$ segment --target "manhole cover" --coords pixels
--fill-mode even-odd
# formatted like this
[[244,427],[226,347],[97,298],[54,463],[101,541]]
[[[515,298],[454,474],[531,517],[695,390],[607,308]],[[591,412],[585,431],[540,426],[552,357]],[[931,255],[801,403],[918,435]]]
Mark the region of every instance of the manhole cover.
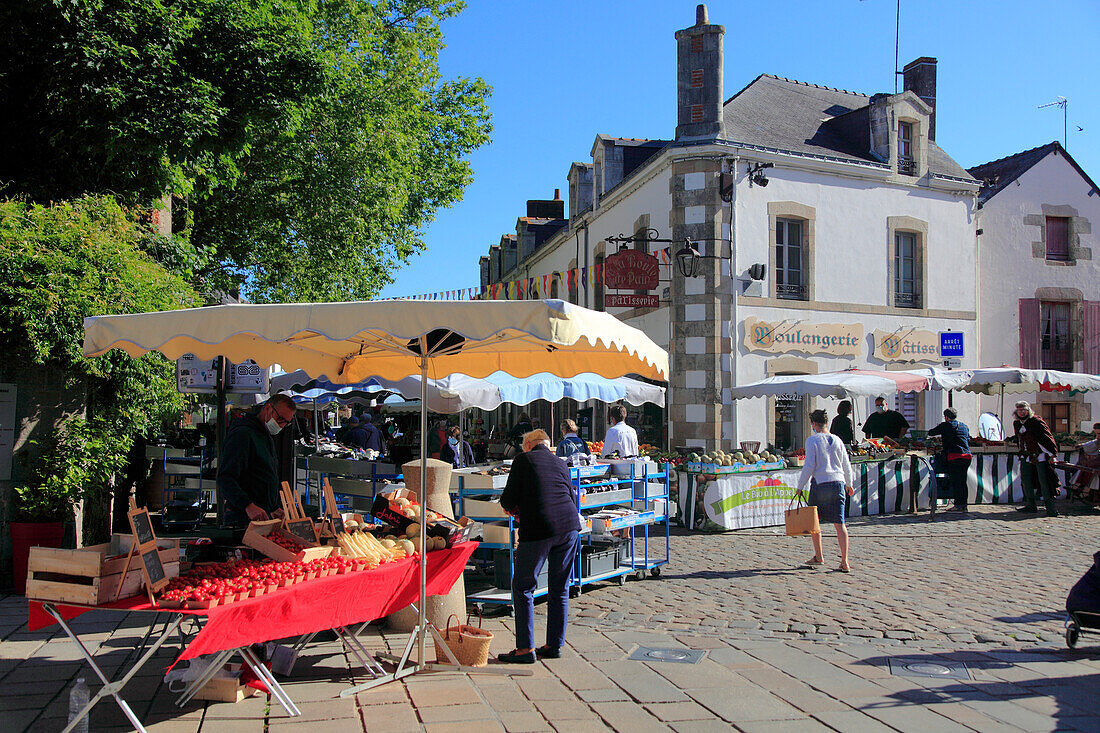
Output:
[[631,660],[654,662],[667,662],[691,664],[696,664],[701,661],[706,654],[706,650],[695,650],[683,648],[649,648],[640,646],[627,658]]
[[894,658],[889,661],[891,673],[898,676],[957,679],[971,679],[969,672],[964,663],[946,660],[939,660],[904,658]]

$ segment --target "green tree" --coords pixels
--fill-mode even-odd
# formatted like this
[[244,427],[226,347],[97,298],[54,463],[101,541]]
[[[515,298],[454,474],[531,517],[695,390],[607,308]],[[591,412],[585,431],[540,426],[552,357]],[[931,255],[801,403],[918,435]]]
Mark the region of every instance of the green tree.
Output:
[[85,541],[99,540],[109,529],[109,504],[111,476],[124,463],[133,435],[177,416],[185,403],[176,390],[173,365],[157,353],[134,359],[117,351],[101,358],[87,359],[82,354],[83,318],[89,314],[113,314],[175,309],[199,304],[199,298],[182,276],[170,273],[146,252],[151,239],[144,224],[110,197],[86,197],[48,207],[19,201],[0,202],[0,313],[0,346],[10,363],[31,363],[66,374],[74,390],[83,389],[87,396],[86,415],[71,417],[44,439],[27,487],[17,493],[16,509],[30,515],[65,514],[76,500],[85,499]]
[[201,292],[242,289],[254,301],[371,298],[411,254],[423,248],[422,231],[437,209],[457,202],[473,175],[465,156],[489,139],[488,88],[480,79],[442,80],[437,64],[443,41],[440,23],[460,11],[463,3],[440,0],[126,0],[10,0],[0,6],[0,140],[0,178],[8,189],[44,203],[87,193],[113,192],[127,202],[148,206],[166,194],[174,195],[176,220],[185,222],[190,249],[170,240],[152,252],[173,267],[185,266]]

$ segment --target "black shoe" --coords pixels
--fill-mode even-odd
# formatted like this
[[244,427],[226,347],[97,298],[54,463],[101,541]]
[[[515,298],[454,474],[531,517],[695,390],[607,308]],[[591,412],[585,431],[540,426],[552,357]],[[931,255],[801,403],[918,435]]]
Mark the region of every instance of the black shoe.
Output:
[[499,654],[497,656],[498,661],[503,663],[526,664],[534,664],[536,660],[536,656],[534,652],[518,653],[515,649],[512,652]]
[[544,659],[550,658],[551,659],[556,659],[561,657],[561,653],[560,648],[549,647],[545,645],[536,649],[535,652],[538,657]]
[[1025,506],[1023,507],[1018,507],[1016,511],[1023,513],[1038,513],[1038,508],[1033,506]]
[[1056,510],[1052,510],[1047,512],[1047,516],[1050,517],[1058,517],[1062,515]]
[[964,506],[956,506],[951,507],[944,510],[944,512],[963,513],[968,513],[968,508]]

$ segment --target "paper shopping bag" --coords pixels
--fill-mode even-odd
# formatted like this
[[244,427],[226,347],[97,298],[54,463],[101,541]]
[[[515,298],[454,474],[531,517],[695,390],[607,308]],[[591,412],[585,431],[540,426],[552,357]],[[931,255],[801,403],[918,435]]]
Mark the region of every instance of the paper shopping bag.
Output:
[[820,525],[816,506],[806,506],[802,492],[798,492],[791,503],[799,502],[799,506],[785,510],[785,527],[787,536],[811,535],[820,533]]

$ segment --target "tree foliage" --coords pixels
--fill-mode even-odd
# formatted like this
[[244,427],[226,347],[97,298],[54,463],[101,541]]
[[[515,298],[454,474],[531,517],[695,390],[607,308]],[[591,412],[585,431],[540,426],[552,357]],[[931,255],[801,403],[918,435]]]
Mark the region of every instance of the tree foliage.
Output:
[[437,0],[11,0],[0,5],[0,109],[0,185],[43,203],[86,193],[113,192],[129,202],[148,205],[168,193],[175,196],[177,221],[185,219],[188,248],[170,240],[155,253],[167,264],[188,268],[194,285],[205,292],[240,289],[255,301],[326,300],[373,297],[411,253],[423,248],[422,231],[437,209],[456,202],[473,175],[465,156],[489,139],[488,88],[480,79],[443,80],[437,58],[443,44],[440,22],[460,11],[461,3]]
[[158,353],[134,359],[117,350],[101,358],[87,359],[82,354],[83,318],[90,314],[111,314],[175,309],[198,304],[199,298],[184,278],[163,268],[146,251],[152,239],[138,217],[109,197],[84,197],[48,207],[19,201],[0,202],[0,313],[0,347],[8,359],[38,364],[65,374],[76,389],[83,387],[88,395],[86,416],[69,419],[43,441],[28,486],[16,492],[16,508],[23,516],[64,515],[80,498],[101,500],[108,492],[110,475],[124,462],[133,435],[177,416],[185,402],[175,389],[174,366]]

